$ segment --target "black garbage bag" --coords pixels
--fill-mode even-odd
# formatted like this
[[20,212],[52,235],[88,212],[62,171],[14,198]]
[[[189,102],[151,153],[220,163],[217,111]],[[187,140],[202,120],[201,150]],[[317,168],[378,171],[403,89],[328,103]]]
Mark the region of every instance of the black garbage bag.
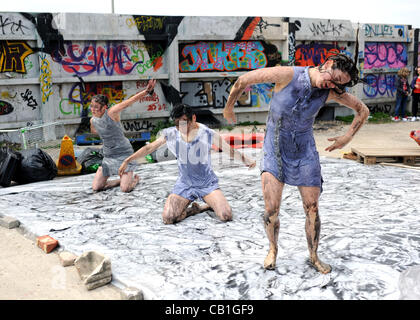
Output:
[[21,155],[22,159],[16,169],[15,176],[11,179],[21,184],[36,182],[40,181],[51,180],[57,176],[58,169],[55,163],[49,154],[38,148],[33,149],[23,150],[19,152]]
[[77,157],[77,161],[81,164],[82,168],[82,172],[83,174],[92,173],[96,172],[99,167],[102,163],[102,161],[104,157],[102,148],[89,148],[91,147],[87,148]]
[[9,187],[14,176],[18,165],[21,160],[21,155],[13,151],[8,148],[2,147],[0,150],[0,185],[3,187]]

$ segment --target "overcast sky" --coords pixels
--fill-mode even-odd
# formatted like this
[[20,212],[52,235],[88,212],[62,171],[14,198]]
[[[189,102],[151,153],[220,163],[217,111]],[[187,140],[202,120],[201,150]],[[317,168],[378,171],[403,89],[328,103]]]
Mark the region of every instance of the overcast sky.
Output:
[[[155,15],[210,16],[269,16],[337,19],[346,19],[355,23],[410,24],[415,28],[420,28],[420,0],[328,0],[324,1],[306,0],[189,0],[114,0],[114,12],[122,14]],[[19,12],[73,12],[96,13],[112,13],[112,0],[1,0],[0,12],[14,11]]]

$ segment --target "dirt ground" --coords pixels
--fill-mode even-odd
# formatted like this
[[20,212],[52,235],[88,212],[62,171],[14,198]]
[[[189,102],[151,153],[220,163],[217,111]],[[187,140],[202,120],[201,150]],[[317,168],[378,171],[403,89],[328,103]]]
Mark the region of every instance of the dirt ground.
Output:
[[[48,300],[52,299],[59,300],[69,300],[120,299],[120,290],[112,284],[89,291],[84,286],[80,279],[74,266],[65,268],[60,265],[58,253],[54,251],[47,255],[30,239],[16,229],[7,229],[0,226],[0,300],[20,300],[25,299]],[[346,148],[327,153],[324,149],[332,143],[326,139],[344,134],[350,125],[331,122],[315,123],[314,132],[315,138],[320,155],[330,157],[341,158],[345,152],[350,152],[352,147],[381,147],[396,148],[401,147],[420,148],[409,136],[411,130],[420,130],[420,122],[396,122],[381,124],[365,124]],[[242,132],[249,133],[254,127],[236,127],[232,132]],[[264,126],[257,126],[256,129],[259,133],[264,131]],[[221,132],[230,132],[226,129]]]

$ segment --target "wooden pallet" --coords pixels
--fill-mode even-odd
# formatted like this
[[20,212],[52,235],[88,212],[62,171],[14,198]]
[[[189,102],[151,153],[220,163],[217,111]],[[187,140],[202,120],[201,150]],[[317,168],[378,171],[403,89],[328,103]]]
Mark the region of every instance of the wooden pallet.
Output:
[[355,147],[350,149],[357,157],[357,161],[361,162],[365,164],[374,164],[382,162],[391,163],[402,163],[406,165],[416,165],[416,162],[420,162],[420,148],[416,147],[410,148],[371,148]]

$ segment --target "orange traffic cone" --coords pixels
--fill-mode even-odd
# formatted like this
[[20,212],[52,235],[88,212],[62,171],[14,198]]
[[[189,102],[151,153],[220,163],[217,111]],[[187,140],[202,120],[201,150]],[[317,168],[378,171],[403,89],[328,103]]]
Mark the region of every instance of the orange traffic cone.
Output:
[[81,173],[82,167],[76,160],[74,154],[73,142],[69,136],[65,135],[62,139],[59,157],[57,161],[58,175],[73,175]]

